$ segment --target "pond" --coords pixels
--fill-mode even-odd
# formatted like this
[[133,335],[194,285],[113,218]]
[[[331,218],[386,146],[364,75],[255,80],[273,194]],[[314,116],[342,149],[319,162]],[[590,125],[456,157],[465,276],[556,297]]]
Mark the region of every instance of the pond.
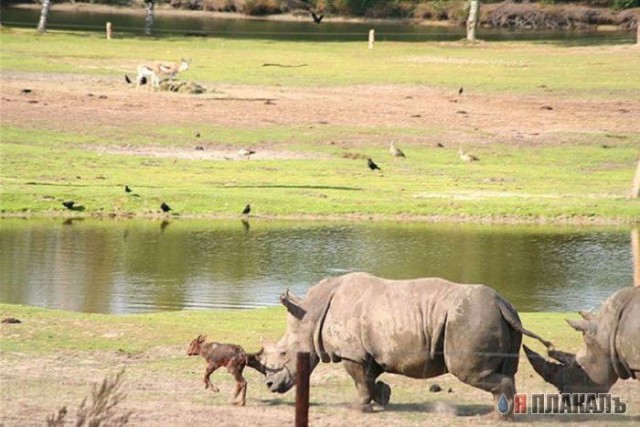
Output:
[[[179,35],[302,41],[348,41],[367,40],[369,30],[374,27],[377,41],[450,41],[459,40],[466,37],[466,29],[462,27],[429,26],[390,21],[384,22],[339,22],[323,21],[321,25],[315,25],[311,19],[302,18],[298,21],[282,21],[251,19],[236,19],[216,18],[204,11],[178,15],[157,13],[153,28],[153,36],[174,36]],[[111,22],[115,33],[124,33],[142,36],[145,16],[143,12],[135,14],[115,11],[100,11],[96,12],[82,11],[56,10],[55,6],[50,10],[48,29],[75,31],[90,31],[105,32],[105,22]],[[572,44],[586,44],[635,43],[635,31],[620,31],[536,30],[514,31],[501,29],[481,28],[478,32],[478,38],[489,41],[508,40],[544,40]],[[27,27],[36,28],[40,11],[34,8],[5,8],[2,12],[2,24],[11,27]]]
[[632,259],[629,230],[618,228],[472,225],[417,223],[335,223],[252,220],[156,220],[22,219],[5,218],[0,221],[1,302],[23,304],[83,312],[132,313],[186,309],[247,308],[278,305],[278,295],[288,288],[300,296],[323,277],[354,271],[365,271],[387,278],[441,277],[464,283],[484,283],[494,288],[522,311],[569,311],[592,308],[617,289],[632,284]]

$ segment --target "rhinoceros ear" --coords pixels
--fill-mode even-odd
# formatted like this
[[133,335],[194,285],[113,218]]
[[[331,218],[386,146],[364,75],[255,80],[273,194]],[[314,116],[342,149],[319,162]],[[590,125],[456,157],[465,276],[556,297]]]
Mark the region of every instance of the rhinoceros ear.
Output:
[[288,312],[298,319],[302,319],[306,313],[306,310],[302,306],[302,300],[294,294],[288,290],[280,296],[280,302],[287,308]]
[[576,320],[568,319],[564,320],[573,328],[578,331],[586,333],[591,334],[595,332],[596,327],[595,323],[584,319]]

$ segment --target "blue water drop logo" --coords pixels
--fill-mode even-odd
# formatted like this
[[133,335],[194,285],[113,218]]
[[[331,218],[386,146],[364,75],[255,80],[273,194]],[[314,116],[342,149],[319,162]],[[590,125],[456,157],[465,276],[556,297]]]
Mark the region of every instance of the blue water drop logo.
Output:
[[499,413],[503,415],[507,413],[509,409],[509,404],[505,394],[502,394],[497,404],[497,410]]

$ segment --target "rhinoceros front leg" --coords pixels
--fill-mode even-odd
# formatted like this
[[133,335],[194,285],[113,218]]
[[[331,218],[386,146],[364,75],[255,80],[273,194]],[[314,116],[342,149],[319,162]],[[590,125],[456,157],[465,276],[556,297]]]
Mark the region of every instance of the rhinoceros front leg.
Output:
[[361,364],[342,360],[347,372],[352,378],[357,389],[359,397],[357,404],[357,408],[363,412],[371,412],[373,409],[371,403],[373,401],[384,406],[389,402],[391,391],[390,387],[381,381],[375,382],[376,378],[382,373],[382,369],[375,363],[369,363]]

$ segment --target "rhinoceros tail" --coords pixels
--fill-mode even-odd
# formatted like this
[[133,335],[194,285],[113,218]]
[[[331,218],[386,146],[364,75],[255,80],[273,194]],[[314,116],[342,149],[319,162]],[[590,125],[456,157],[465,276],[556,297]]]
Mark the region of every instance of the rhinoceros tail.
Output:
[[497,304],[503,317],[512,328],[517,331],[532,338],[539,340],[543,345],[549,349],[553,349],[554,347],[552,343],[544,339],[535,333],[531,332],[524,328],[516,310],[510,303],[498,295],[496,296]]

